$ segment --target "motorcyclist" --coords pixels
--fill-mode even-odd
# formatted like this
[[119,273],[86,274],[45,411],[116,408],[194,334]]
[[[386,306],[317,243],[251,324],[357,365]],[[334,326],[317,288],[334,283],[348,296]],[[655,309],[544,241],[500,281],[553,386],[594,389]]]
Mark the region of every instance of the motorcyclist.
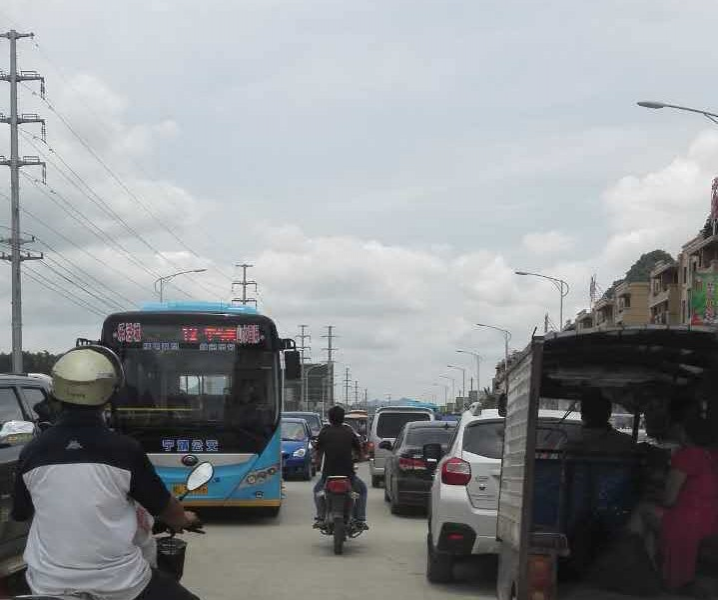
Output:
[[135,542],[138,532],[138,504],[176,531],[199,525],[197,517],[184,509],[167,490],[138,442],[109,430],[103,419],[103,407],[124,382],[123,366],[111,350],[98,346],[85,346],[72,349],[61,357],[52,369],[52,394],[61,405],[61,415],[57,425],[47,430],[25,447],[21,453],[15,484],[12,518],[21,522],[33,518],[24,557],[27,564],[27,581],[34,594],[48,596],[66,593],[84,593],[107,600],[199,600],[171,577],[152,568]]
[[368,529],[366,522],[367,487],[363,481],[356,475],[354,467],[354,450],[361,455],[361,444],[358,437],[352,428],[344,424],[345,410],[339,406],[334,406],[328,411],[328,415],[330,424],[322,429],[316,441],[317,460],[320,465],[324,455],[324,464],[321,478],[315,483],[314,494],[316,509],[315,528],[320,528],[323,520],[324,508],[323,498],[319,493],[323,488],[326,478],[332,476],[348,476],[352,481],[354,491],[360,494],[355,506],[355,517],[358,527]]

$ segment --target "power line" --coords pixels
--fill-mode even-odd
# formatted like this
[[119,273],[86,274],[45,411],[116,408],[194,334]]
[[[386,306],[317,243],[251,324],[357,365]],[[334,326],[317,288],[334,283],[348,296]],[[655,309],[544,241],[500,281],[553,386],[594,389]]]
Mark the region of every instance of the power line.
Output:
[[[169,259],[155,246],[148,241],[111,207],[109,203],[101,197],[59,153],[36,136],[23,132],[23,136],[48,163],[55,167],[60,175],[103,212],[107,216],[121,225],[135,238],[144,245],[153,253],[167,262],[174,267],[179,268],[181,267]],[[73,180],[65,171],[29,138],[44,143],[49,153],[53,154],[74,177],[77,181]],[[193,278],[188,278],[194,283],[210,294],[215,294],[216,292],[202,284],[198,284]],[[194,297],[178,287],[183,294]],[[153,277],[158,278],[159,274],[153,274]]]
[[[47,98],[41,97],[41,100],[47,105],[48,109],[56,115],[65,126],[87,151],[101,166],[129,197],[147,213],[160,227],[166,231],[185,249],[198,259],[203,257],[193,249],[144,202],[129,187],[112,169],[83,137],[78,133],[71,123]],[[231,280],[232,278],[218,269],[216,270],[225,277]],[[155,249],[155,251],[166,260],[171,263],[162,253]],[[207,291],[210,291],[200,283],[198,285]],[[32,89],[28,88],[33,95],[37,95]],[[190,278],[196,285],[197,283],[194,279]],[[62,162],[67,165],[64,159]],[[53,151],[57,156],[57,151]]]
[[[32,44],[42,56],[57,73],[67,86],[75,91],[79,100],[90,115],[94,117],[95,122],[101,126],[105,133],[113,134],[106,126],[104,121],[97,113],[88,102],[86,102],[83,95],[65,73],[63,69],[43,49],[33,37]],[[129,162],[147,179],[153,179],[142,166],[132,156],[128,156]],[[174,232],[169,231],[178,241],[182,245],[197,258],[202,257],[185,242],[177,237]],[[233,277],[216,266],[215,270],[231,282]],[[159,187],[159,192],[167,201],[172,202],[172,200],[163,188]],[[60,117],[59,112],[56,107],[52,107],[54,113]],[[166,224],[160,221],[160,224],[164,227],[168,227]],[[65,117],[65,121],[69,122],[69,118]]]
[[64,297],[71,302],[82,308],[86,309],[101,317],[105,316],[104,312],[93,306],[69,292],[65,290],[60,286],[51,280],[31,268],[26,267],[25,272],[28,277],[44,287],[53,291]]
[[[147,286],[140,283],[134,279],[128,274],[118,269],[109,263],[101,261],[98,257],[76,243],[64,234],[33,213],[21,206],[21,212],[29,217],[59,237],[64,241],[96,262],[104,268],[112,271],[122,277],[122,280],[132,283],[142,290],[146,292]],[[47,242],[36,236],[38,241],[56,254],[60,254],[60,252],[51,247]],[[0,191],[0,195],[9,201],[9,197]],[[124,296],[123,298],[132,304],[136,304]],[[119,296],[123,297],[119,293],[114,292]],[[105,286],[112,291],[109,287]]]
[[[83,285],[79,282],[64,274],[51,264],[45,259],[41,263],[56,275],[70,284],[73,285],[83,292],[109,307],[110,309],[114,310],[118,309],[122,311],[125,307],[113,301],[107,299]],[[67,269],[52,259],[51,259],[54,264],[68,272],[72,275],[72,272]]]

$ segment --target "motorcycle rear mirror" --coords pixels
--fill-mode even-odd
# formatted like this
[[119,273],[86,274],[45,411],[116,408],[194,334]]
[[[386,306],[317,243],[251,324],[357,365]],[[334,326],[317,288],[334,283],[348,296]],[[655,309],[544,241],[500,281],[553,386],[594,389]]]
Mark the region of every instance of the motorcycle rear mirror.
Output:
[[186,487],[188,492],[194,491],[200,488],[210,482],[214,475],[214,466],[209,462],[202,462],[194,468],[188,477]]

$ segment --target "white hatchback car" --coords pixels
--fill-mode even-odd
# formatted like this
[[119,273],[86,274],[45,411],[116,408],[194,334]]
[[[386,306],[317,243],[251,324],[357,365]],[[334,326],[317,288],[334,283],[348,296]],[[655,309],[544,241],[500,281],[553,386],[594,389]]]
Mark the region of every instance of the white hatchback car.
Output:
[[[500,483],[504,420],[495,409],[477,410],[464,412],[446,454],[437,466],[430,497],[427,545],[427,577],[431,582],[444,583],[453,580],[453,565],[456,560],[471,555],[499,553],[499,543],[496,539],[497,515]],[[574,439],[580,435],[580,418],[578,414],[554,410],[540,410],[539,420],[546,423],[546,434]],[[560,428],[550,426],[561,422]]]

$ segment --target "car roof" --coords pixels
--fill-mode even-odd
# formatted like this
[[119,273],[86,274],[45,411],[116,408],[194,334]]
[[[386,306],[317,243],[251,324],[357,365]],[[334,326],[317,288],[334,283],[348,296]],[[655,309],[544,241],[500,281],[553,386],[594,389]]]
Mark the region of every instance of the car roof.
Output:
[[0,381],[12,382],[13,381],[18,382],[18,381],[34,383],[39,383],[47,385],[51,382],[50,376],[43,374],[0,374]]
[[308,415],[320,417],[319,413],[312,412],[310,411],[286,411],[282,413],[285,415]]
[[[580,415],[576,410],[567,414],[568,411],[551,409],[539,409],[539,420],[564,420],[573,423],[581,423]],[[479,421],[503,421],[504,417],[500,415],[498,409],[484,409],[479,415],[475,415],[468,411],[463,414],[460,424],[465,425]]]
[[445,421],[438,420],[434,421],[414,421],[410,422],[405,425],[406,428],[416,429],[437,428],[443,428],[447,429],[452,428],[457,426],[457,422],[453,421]]
[[429,408],[422,407],[408,406],[392,406],[388,407],[382,407],[378,409],[375,414],[383,413],[388,412],[423,412],[435,414],[433,410]]

